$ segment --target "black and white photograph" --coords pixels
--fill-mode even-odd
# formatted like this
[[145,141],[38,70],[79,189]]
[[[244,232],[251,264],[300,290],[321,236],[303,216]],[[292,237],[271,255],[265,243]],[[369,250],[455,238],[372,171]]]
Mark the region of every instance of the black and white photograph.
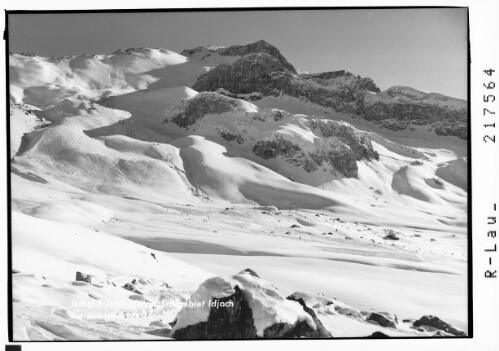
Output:
[[[12,341],[150,341],[272,339],[429,338],[468,338],[472,335],[471,288],[469,8],[465,7],[331,8],[139,10],[97,12],[6,12],[7,66],[9,218],[9,295]],[[483,67],[484,89],[491,89],[496,72]]]

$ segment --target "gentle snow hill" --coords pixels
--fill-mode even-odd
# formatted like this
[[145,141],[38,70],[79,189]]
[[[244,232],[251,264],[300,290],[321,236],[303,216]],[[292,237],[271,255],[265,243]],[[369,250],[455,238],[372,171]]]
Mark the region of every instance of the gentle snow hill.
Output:
[[187,58],[176,53],[162,49],[129,49],[124,51],[118,51],[109,55],[88,55],[48,58],[36,56],[25,56],[17,54],[12,54],[9,59],[11,100],[16,103],[31,101],[37,106],[77,93],[83,93],[93,97],[118,91],[142,90],[157,79],[146,72],[173,65],[185,63]]
[[134,115],[138,115],[144,118],[156,118],[157,122],[161,122],[164,117],[166,110],[175,104],[182,100],[192,98],[198,93],[190,88],[183,86],[178,87],[141,90],[136,92],[121,95],[113,97],[100,101],[99,103],[107,107],[127,111]]

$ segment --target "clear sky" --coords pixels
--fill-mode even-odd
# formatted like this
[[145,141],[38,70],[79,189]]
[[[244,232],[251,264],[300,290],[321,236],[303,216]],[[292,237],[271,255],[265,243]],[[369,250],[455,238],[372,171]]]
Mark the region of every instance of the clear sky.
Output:
[[379,87],[383,90],[395,85],[404,85],[428,92],[436,92],[459,98],[467,98],[467,26],[466,9],[396,9],[356,10],[263,11],[227,12],[146,13],[88,14],[21,14],[9,16],[9,43],[11,52],[33,52],[41,56],[72,55],[87,53],[101,54],[132,47],[159,47],[178,52],[199,46],[245,44],[264,39],[278,48],[281,52],[299,71],[316,72],[345,69],[353,73],[372,78]]

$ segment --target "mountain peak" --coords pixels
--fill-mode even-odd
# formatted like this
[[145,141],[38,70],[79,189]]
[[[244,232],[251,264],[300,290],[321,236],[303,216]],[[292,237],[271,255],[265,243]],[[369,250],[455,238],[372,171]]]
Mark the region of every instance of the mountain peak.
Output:
[[220,46],[200,47],[193,49],[185,50],[181,52],[181,55],[190,56],[201,52],[206,51],[218,54],[222,56],[236,56],[243,57],[251,54],[260,53],[265,53],[274,57],[289,71],[296,74],[297,72],[294,66],[289,63],[276,47],[264,40],[258,40],[256,42],[244,45],[234,45],[227,47]]

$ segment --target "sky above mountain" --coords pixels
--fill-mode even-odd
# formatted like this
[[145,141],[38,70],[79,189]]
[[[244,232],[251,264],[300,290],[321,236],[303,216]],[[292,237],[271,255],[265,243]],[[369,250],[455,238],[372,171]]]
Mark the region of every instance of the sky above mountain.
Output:
[[86,53],[110,53],[118,49],[133,47],[159,47],[178,52],[199,46],[245,44],[264,39],[278,48],[281,52],[299,71],[316,72],[344,69],[363,76],[371,77],[382,90],[397,85],[404,85],[428,92],[437,92],[457,98],[467,98],[467,16],[466,9],[392,9],[277,11],[141,13],[79,14],[18,14],[9,16],[9,51],[14,52],[33,52],[42,56],[76,55]]

